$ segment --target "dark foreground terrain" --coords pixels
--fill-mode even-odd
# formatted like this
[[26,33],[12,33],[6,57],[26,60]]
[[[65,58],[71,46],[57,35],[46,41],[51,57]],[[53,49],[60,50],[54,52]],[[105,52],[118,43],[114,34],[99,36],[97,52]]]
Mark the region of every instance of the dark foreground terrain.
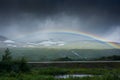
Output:
[[[18,72],[20,73],[13,72],[7,73],[5,72],[0,74],[0,80],[120,80],[120,69],[112,69],[96,68],[90,68],[92,69],[88,68],[90,69],[86,68],[61,68],[51,67],[47,67],[45,68],[35,68],[30,70],[32,71],[28,72]],[[68,76],[70,77],[66,77],[60,78],[55,76],[59,76],[60,74],[60,76],[64,75],[62,76],[67,75],[93,75],[91,76],[76,77]]]
[[0,64],[0,80],[120,80],[120,62],[118,61],[61,61],[43,62],[28,62],[27,63],[26,58],[16,59],[13,58],[9,49],[6,49],[1,57]]
[[53,61],[51,62],[28,62],[28,64],[32,67],[38,68],[43,67],[51,67],[66,68],[104,68],[108,69],[115,68],[120,68],[120,61]]

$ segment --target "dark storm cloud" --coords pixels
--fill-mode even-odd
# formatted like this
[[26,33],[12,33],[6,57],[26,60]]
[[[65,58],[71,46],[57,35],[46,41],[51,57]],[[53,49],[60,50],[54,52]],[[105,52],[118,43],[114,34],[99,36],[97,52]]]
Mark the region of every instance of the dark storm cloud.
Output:
[[[43,30],[45,26],[44,23],[46,24],[46,21],[48,21],[48,25],[52,23],[55,27],[59,29],[59,26],[64,26],[62,27],[63,29],[66,25],[67,26],[66,28],[70,29],[74,29],[91,32],[100,35],[102,35],[102,33],[105,33],[110,30],[114,28],[113,27],[118,29],[118,28],[120,25],[120,0],[0,0],[0,34],[7,35],[8,35],[7,32],[13,34],[18,32],[18,33],[22,32],[23,34],[27,32],[36,31],[39,29]],[[73,21],[74,21],[76,25],[72,26],[70,26]],[[52,27],[47,26],[48,29]],[[66,24],[65,25],[65,26],[62,25]],[[79,25],[80,23],[80,27]],[[75,21],[76,20],[78,21]]]

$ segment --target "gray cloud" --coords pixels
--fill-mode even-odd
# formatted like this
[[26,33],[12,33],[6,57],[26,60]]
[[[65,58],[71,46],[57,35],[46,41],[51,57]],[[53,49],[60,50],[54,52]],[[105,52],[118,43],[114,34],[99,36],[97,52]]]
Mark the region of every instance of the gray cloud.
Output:
[[33,32],[51,30],[55,30],[53,29],[60,30],[70,30],[88,32],[102,37],[108,34],[109,35],[113,32],[109,33],[111,31],[115,31],[120,25],[120,1],[118,0],[0,0],[0,34],[5,36],[10,37],[14,39],[14,37],[17,37],[17,35],[25,35]]

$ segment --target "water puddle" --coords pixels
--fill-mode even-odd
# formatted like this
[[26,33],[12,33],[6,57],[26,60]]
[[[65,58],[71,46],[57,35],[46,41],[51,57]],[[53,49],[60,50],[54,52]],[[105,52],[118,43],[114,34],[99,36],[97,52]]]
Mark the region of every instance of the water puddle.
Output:
[[57,78],[67,78],[74,77],[72,78],[77,77],[82,77],[80,78],[85,77],[92,77],[96,75],[83,74],[67,74],[65,75],[58,75],[54,77]]

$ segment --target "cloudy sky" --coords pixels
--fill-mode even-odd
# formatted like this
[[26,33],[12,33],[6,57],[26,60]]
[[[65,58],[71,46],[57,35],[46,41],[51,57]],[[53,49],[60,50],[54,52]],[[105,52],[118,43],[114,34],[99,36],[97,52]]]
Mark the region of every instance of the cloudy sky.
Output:
[[80,31],[87,33],[94,34],[103,38],[114,41],[120,42],[120,0],[0,0],[0,35],[1,35],[14,39],[19,35],[27,35],[31,33],[39,32],[43,32],[51,30],[54,31],[60,30],[73,31],[82,32]]

